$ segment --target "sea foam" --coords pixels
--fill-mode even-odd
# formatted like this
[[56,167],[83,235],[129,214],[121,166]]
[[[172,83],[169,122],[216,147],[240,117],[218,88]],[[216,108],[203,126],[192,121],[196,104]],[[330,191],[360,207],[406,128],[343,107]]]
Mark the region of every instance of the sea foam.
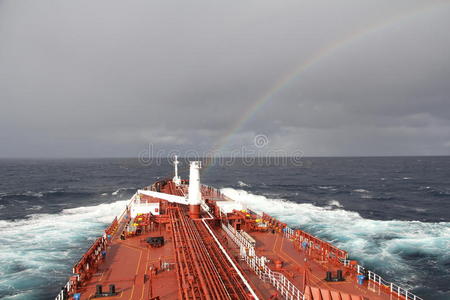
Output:
[[[124,209],[127,201],[118,201],[113,203],[67,209],[58,214],[31,214],[28,219],[13,221],[0,220],[0,274],[0,299],[45,299],[57,293],[60,287],[54,283],[64,284],[71,272],[71,267],[81,256],[95,238],[101,235],[104,228],[118,214]],[[54,291],[42,290],[42,286],[54,286]]]
[[[225,188],[220,191],[230,198],[240,202],[256,212],[265,212],[281,220],[293,228],[300,228],[331,242],[350,253],[350,257],[358,260],[387,279],[391,279],[411,289],[428,281],[428,274],[423,271],[420,264],[425,262],[419,258],[424,257],[438,268],[443,267],[450,262],[450,222],[430,223],[417,221],[381,220],[375,220],[363,218],[356,212],[344,210],[334,202],[327,207],[321,207],[308,203],[295,203],[282,199],[270,198],[260,195],[255,195],[243,190]],[[415,257],[420,259],[410,260]]]

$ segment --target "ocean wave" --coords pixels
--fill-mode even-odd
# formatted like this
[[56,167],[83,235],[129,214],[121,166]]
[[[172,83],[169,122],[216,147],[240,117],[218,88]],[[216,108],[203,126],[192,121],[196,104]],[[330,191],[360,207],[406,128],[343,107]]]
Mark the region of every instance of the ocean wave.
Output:
[[335,200],[330,200],[329,202],[328,200],[328,205],[332,207],[335,206],[333,207],[343,208],[343,206],[339,201]]
[[331,186],[318,186],[319,189],[327,190],[332,189],[334,188]]
[[[56,295],[58,288],[58,284],[64,284],[70,274],[71,264],[79,258],[89,245],[91,241],[101,234],[106,225],[112,221],[114,217],[123,210],[127,202],[122,200],[113,203],[67,209],[58,214],[33,214],[27,219],[12,221],[0,220],[0,267],[1,278],[0,283],[0,290],[5,299],[25,299],[43,298],[39,291],[40,286],[54,286]],[[26,297],[21,294],[25,291],[30,291]]]
[[369,193],[369,191],[364,189],[354,189],[353,192],[360,193]]
[[134,190],[137,188],[131,187],[123,187],[125,188],[120,188],[110,194],[114,196],[120,195],[119,194],[120,192],[130,190]]
[[40,205],[33,205],[31,206],[26,208],[26,210],[33,211],[38,211],[42,209],[43,207]]
[[335,192],[339,190],[336,187],[332,186],[317,186],[317,188],[321,190]]
[[417,189],[420,190],[429,190],[432,188],[429,186],[421,186]]
[[63,192],[64,190],[64,188],[60,188],[56,187],[52,189],[46,192],[50,194],[54,193]]
[[415,287],[414,284],[423,284],[429,281],[429,277],[434,275],[433,271],[423,272],[423,261],[417,262],[408,259],[408,253],[427,256],[427,261],[431,261],[435,272],[449,273],[444,267],[450,260],[450,226],[450,222],[430,223],[415,221],[405,221],[393,220],[389,221],[366,219],[356,212],[328,207],[319,207],[309,203],[296,203],[280,199],[273,199],[260,195],[254,195],[242,190],[237,190],[230,188],[226,188],[221,191],[227,196],[260,213],[265,212],[279,219],[294,228],[301,228],[329,241],[343,249],[349,251],[351,257],[359,260],[363,264],[375,269],[382,276],[386,275],[387,279],[396,276],[395,281],[410,288]]
[[39,192],[27,191],[24,193],[18,194],[16,195],[27,196],[40,198],[44,196],[44,192]]
[[29,190],[24,192],[14,193],[8,193],[4,192],[0,193],[0,198],[5,197],[16,197],[18,196],[36,198],[41,198],[45,196],[46,194],[50,194],[59,192],[61,189],[55,190],[57,189],[51,189],[53,190],[45,191],[31,191]]
[[424,191],[428,194],[438,197],[445,197],[450,195],[450,190],[443,188],[439,188],[427,186],[424,187],[422,186],[417,189],[420,191]]
[[237,182],[238,186],[243,187],[249,187],[250,185],[242,181],[239,181]]

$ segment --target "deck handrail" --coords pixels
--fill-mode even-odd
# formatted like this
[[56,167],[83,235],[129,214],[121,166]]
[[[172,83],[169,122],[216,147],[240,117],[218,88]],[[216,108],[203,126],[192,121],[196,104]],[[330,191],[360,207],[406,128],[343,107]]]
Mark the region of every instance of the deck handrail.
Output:
[[[379,275],[374,272],[367,269],[358,264],[355,266],[357,274],[367,274],[368,278],[367,279],[384,287],[389,288],[390,292],[395,295],[402,297],[406,300],[423,300],[422,298],[410,292],[406,289],[392,282],[390,282],[384,279]],[[285,227],[284,232],[285,237],[292,239],[296,237],[295,230],[289,227]],[[347,267],[351,266],[350,261],[351,260],[339,258],[339,260],[343,265]]]
[[284,236],[291,240],[306,241],[310,247],[314,247],[316,250],[323,251],[331,257],[336,257],[340,259],[345,259],[349,256],[347,252],[323,240],[322,240],[311,234],[299,229],[295,230],[287,226],[283,230]]
[[240,249],[241,258],[251,267],[261,280],[270,282],[281,294],[285,299],[292,300],[296,299],[299,300],[306,300],[302,292],[290,281],[282,274],[271,270],[266,264],[267,259],[264,257],[258,257],[256,254],[255,249],[245,237],[228,224],[227,226],[222,222],[222,228],[227,234]]
[[[64,286],[55,298],[55,300],[65,300],[65,294],[69,294],[71,287],[71,281],[69,280]],[[135,193],[130,199],[127,204],[127,206],[122,212],[118,218],[116,215],[115,219],[119,222],[124,218],[128,211],[128,209],[127,208],[131,206],[137,195],[137,193]],[[88,249],[86,253],[95,245],[98,240],[105,239],[105,235],[101,237],[97,238],[94,242]],[[74,266],[78,265],[83,258],[82,256],[77,262]],[[105,230],[105,234],[108,229],[109,229],[111,225],[106,229]]]
[[65,295],[69,295],[68,294],[70,290],[71,284],[70,279],[64,286],[55,298],[55,300],[65,300]]
[[[367,275],[367,279],[381,286],[388,288],[392,294],[402,297],[407,300],[424,300],[424,299],[416,295],[404,288],[392,282],[388,281],[384,279],[379,275],[358,264],[355,266],[357,274]],[[343,260],[341,261],[345,266],[349,266],[349,260]]]

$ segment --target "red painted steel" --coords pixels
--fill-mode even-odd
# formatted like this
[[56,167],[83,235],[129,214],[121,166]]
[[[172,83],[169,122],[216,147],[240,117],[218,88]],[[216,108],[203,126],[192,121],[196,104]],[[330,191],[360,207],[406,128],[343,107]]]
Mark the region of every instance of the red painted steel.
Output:
[[[216,201],[230,201],[217,190],[208,186],[201,186],[202,197],[211,212],[207,215],[197,207],[193,212],[188,205],[172,204],[167,201],[143,195],[141,201],[158,202],[160,215],[142,214],[133,219],[133,224],[129,224],[131,220],[129,207],[105,229],[104,235],[98,238],[73,268],[74,275],[69,279],[67,295],[81,294],[81,300],[96,298],[96,285],[100,284],[106,289],[111,284],[116,284],[117,294],[102,299],[206,299],[252,299],[249,288],[261,299],[284,299],[285,287],[304,293],[307,300],[326,299],[350,299],[391,300],[405,299],[368,280],[361,285],[356,282],[356,261],[349,261],[345,266],[340,262],[348,257],[347,252],[300,229],[292,230],[285,224],[266,214],[261,216],[249,211],[236,211],[226,214],[220,211]],[[160,180],[147,189],[179,196],[187,195],[188,181],[182,180],[181,186],[176,186],[171,180]],[[345,280],[338,282],[326,282],[326,271],[335,274],[341,269]],[[156,248],[151,247],[145,240],[150,237],[164,239],[164,244]],[[245,246],[238,247],[231,234],[239,234],[241,239],[246,239]],[[256,257],[265,264],[260,265],[247,265]],[[221,224],[229,225],[233,232],[225,232]],[[126,229],[131,225],[134,229],[131,234]]]

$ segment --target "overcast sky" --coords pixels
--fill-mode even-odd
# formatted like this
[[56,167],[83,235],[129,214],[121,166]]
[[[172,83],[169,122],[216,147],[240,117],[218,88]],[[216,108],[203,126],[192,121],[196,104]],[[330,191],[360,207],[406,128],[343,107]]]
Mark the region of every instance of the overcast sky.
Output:
[[[450,1],[416,0],[316,0],[312,1],[294,0],[248,0],[230,1],[198,0],[92,1],[0,0],[0,157],[92,157],[137,156],[151,144],[154,150],[201,151],[219,150],[225,152],[252,146],[256,134],[268,136],[264,151],[281,150],[288,154],[300,151],[306,155],[450,155]],[[269,100],[255,110],[250,109],[270,91],[275,91]],[[284,78],[289,78],[288,84],[277,90],[272,89]],[[309,66],[292,78],[287,75],[305,65]]]

